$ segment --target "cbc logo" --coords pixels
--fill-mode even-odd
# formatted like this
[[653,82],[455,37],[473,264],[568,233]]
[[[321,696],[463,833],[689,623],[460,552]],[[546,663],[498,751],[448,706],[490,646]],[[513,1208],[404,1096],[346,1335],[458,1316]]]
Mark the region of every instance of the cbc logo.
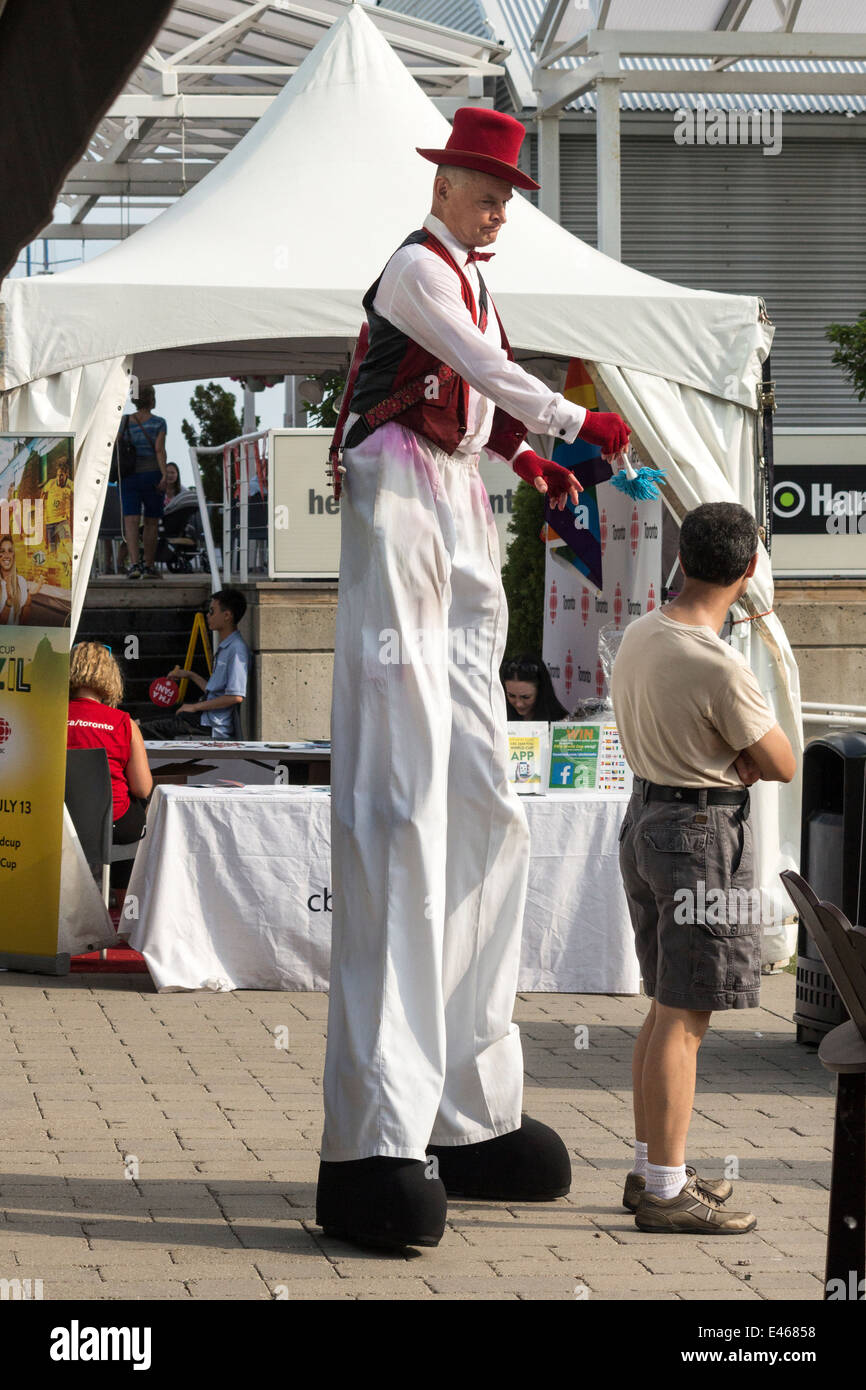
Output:
[[805,493],[802,487],[795,483],[787,481],[782,481],[775,484],[773,495],[773,511],[777,517],[788,519],[798,516],[805,506]]

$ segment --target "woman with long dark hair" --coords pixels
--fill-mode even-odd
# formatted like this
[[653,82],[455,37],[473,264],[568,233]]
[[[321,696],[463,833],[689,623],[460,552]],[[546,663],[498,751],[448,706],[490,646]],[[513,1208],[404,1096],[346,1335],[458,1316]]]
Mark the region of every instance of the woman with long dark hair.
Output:
[[551,721],[569,718],[569,713],[557,699],[547,667],[541,659],[525,654],[518,657],[506,659],[501,666],[500,675],[507,699],[509,720],[536,721]]

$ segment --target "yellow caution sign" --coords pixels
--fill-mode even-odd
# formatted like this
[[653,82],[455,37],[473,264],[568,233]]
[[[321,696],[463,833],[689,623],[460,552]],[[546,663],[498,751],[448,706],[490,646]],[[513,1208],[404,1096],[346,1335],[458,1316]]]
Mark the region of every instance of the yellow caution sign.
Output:
[[[185,660],[183,666],[183,670],[191,670],[196,646],[197,638],[200,638],[209,675],[213,672],[212,652],[204,617],[201,612],[196,612],[193,622]],[[178,707],[185,701],[189,680],[185,678],[179,682],[179,694],[177,703]]]

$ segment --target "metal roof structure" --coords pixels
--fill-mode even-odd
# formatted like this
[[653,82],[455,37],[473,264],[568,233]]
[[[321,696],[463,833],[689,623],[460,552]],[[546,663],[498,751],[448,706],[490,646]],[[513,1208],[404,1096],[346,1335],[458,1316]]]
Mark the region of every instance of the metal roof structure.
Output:
[[0,200],[0,279],[13,270],[18,255],[51,220],[68,173],[87,151],[90,135],[141,60],[169,10],[172,0],[113,0],[108,8],[94,0],[13,0],[7,4],[0,0],[0,90],[3,94],[3,112],[0,124],[0,162],[3,196]]
[[[596,4],[567,0],[546,4],[544,0],[390,0],[392,9],[498,40],[512,49],[504,62],[511,101],[518,113],[533,111],[539,98],[534,85],[537,61],[552,59],[551,69],[558,73],[578,68],[587,60],[577,52],[553,58],[551,50],[581,37],[581,30],[675,32],[693,34],[706,31],[856,35],[866,26],[866,9],[860,0],[803,0],[793,7],[789,0],[743,0],[729,5],[722,0],[612,0]],[[724,109],[770,108],[805,114],[856,114],[866,111],[862,85],[837,84],[836,78],[859,78],[866,70],[866,63],[844,60],[854,56],[840,53],[837,59],[782,59],[754,57],[724,63],[724,71],[743,73],[746,86],[738,92],[705,90],[684,83],[685,89],[641,86],[639,78],[631,89],[624,75],[630,72],[709,72],[722,71],[722,63],[701,57],[635,56],[624,52],[620,62],[624,80],[620,93],[621,110],[658,111],[703,106]],[[748,82],[761,74],[779,74],[795,72],[794,90],[771,90],[772,82],[749,91]],[[595,94],[590,89],[564,104],[566,110],[583,111],[595,109]],[[806,88],[798,84],[798,78],[811,75],[820,80]]]
[[583,94],[595,94],[598,186],[598,246],[610,256],[620,257],[620,135],[621,91],[667,94],[672,99],[689,93],[707,107],[707,96],[785,95],[866,97],[866,41],[863,6],[855,0],[840,0],[832,7],[823,0],[657,0],[548,0],[532,39],[537,59],[532,78],[537,97],[540,206],[558,221],[560,200],[559,127],[562,110]]
[[[94,133],[87,154],[71,169],[59,201],[69,206],[69,220],[56,220],[40,234],[49,239],[112,239],[126,237],[141,223],[129,217],[137,208],[152,213],[176,199],[208,173],[261,116],[323,34],[348,10],[353,0],[177,0],[143,60]],[[461,103],[492,104],[484,95],[484,78],[503,75],[502,60],[507,50],[497,41],[451,30],[374,5],[363,7],[426,93],[450,116]],[[96,209],[119,213],[115,223],[88,217]]]
[[[541,207],[559,218],[559,125],[563,112],[595,112],[599,144],[599,247],[619,256],[618,146],[620,111],[672,111],[696,107],[858,115],[866,113],[866,5],[857,0],[545,0],[390,0],[390,8],[367,3],[363,6],[425,92],[450,116],[460,103],[492,104],[484,79],[503,77],[516,112],[537,115]],[[94,133],[87,153],[70,172],[59,201],[69,207],[41,235],[51,239],[108,240],[124,237],[199,181],[257,121],[305,56],[353,0],[177,0],[145,58]]]

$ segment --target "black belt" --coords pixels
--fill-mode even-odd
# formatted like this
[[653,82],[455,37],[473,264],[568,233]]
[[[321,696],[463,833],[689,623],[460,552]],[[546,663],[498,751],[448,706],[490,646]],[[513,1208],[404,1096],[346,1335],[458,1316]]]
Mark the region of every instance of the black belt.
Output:
[[651,800],[697,804],[705,797],[707,805],[741,805],[749,800],[749,792],[746,787],[741,790],[716,788],[682,788],[659,785],[634,777],[634,790],[644,801]]
[[370,426],[364,418],[363,415],[359,415],[344,438],[342,448],[349,449],[356,447],[361,443],[373,432]]

